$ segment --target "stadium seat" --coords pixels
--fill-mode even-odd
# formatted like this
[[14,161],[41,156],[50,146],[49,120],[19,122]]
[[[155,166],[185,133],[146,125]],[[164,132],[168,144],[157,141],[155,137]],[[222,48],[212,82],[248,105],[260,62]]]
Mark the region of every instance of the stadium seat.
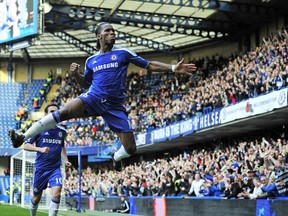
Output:
[[0,122],[1,126],[0,135],[1,142],[0,147],[6,146],[5,147],[9,146],[10,147],[9,143],[4,143],[9,141],[8,134],[7,136],[7,131],[11,128],[13,128],[15,124],[15,114],[18,108],[18,106],[21,102],[21,98],[24,98],[24,91],[23,91],[25,84],[23,83],[0,83],[0,92],[4,92],[4,94],[1,94],[0,98],[2,102],[0,105]]

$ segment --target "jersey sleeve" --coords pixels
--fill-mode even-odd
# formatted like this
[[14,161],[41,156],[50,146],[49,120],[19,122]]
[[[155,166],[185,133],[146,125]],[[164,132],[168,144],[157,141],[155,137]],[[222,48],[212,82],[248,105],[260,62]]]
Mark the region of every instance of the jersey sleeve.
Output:
[[36,136],[34,136],[25,141],[24,145],[25,144],[33,144],[37,141],[38,137],[38,135]]
[[92,83],[93,77],[93,72],[89,67],[89,61],[87,60],[85,64],[84,73],[84,77],[86,82],[91,83]]
[[129,62],[133,63],[133,64],[142,68],[146,68],[149,65],[150,61],[143,58],[137,55],[134,51],[128,49],[124,49],[127,51],[128,59]]

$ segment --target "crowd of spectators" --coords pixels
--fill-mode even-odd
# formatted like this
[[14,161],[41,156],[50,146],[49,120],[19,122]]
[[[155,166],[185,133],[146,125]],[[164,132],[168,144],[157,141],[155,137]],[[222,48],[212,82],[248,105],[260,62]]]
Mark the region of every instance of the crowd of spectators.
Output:
[[239,56],[233,55],[226,59],[218,55],[190,61],[195,62],[198,68],[197,73],[190,77],[184,76],[172,76],[168,74],[160,74],[152,85],[160,86],[154,91],[147,94],[147,90],[152,87],[143,85],[143,80],[145,80],[141,74],[131,74],[128,78],[128,88],[130,95],[128,91],[127,109],[131,111],[130,115],[132,122],[133,130],[140,132],[144,132],[168,125],[176,121],[183,120],[195,115],[201,115],[215,109],[242,101],[248,98],[254,97],[279,89],[288,85],[288,70],[287,61],[288,51],[287,47],[288,37],[286,30],[283,30],[274,35],[265,39],[263,45],[254,49],[249,52]]
[[18,109],[15,115],[16,125],[16,129],[25,128],[27,127],[22,126],[21,128],[21,124],[27,120],[28,120],[28,106],[26,105],[21,105]]
[[65,141],[66,145],[67,146],[71,147],[76,146],[84,146],[101,145],[110,146],[114,144],[118,140],[116,134],[111,131],[106,124],[105,124],[103,119],[99,117],[93,118],[91,117],[85,120],[79,119],[71,121],[68,122],[67,137]]
[[[101,168],[98,162],[96,169],[89,167],[82,172],[82,195],[97,197],[98,196],[119,196],[123,195],[128,196],[178,196],[187,197],[191,196],[202,197],[206,196],[227,199],[242,199],[273,198],[283,196],[288,196],[288,141],[286,135],[288,130],[284,128],[279,128],[269,129],[270,133],[264,131],[265,137],[251,135],[251,137],[219,140],[218,144],[212,143],[194,147],[174,156],[172,152],[165,157],[155,159],[151,161],[144,161],[127,166],[120,174],[116,172],[108,169],[104,166]],[[65,189],[66,195],[70,196],[78,194],[78,174],[76,168],[69,168],[66,172]]]

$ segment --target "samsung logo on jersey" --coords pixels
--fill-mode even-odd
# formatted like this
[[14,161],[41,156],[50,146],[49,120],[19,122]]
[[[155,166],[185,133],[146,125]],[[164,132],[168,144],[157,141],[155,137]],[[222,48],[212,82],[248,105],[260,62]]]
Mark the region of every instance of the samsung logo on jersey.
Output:
[[43,141],[43,143],[56,144],[62,144],[62,140],[56,139],[52,139],[44,138]]
[[118,62],[112,62],[110,63],[99,65],[93,68],[93,72],[95,72],[103,69],[116,68],[118,67]]

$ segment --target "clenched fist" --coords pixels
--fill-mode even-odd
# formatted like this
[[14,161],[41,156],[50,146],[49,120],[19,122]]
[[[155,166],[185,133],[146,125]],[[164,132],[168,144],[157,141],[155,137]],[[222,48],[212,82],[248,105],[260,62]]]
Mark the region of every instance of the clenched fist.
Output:
[[77,63],[73,62],[74,63],[71,63],[70,67],[70,71],[72,74],[76,74],[74,73],[78,72],[80,65]]
[[40,150],[41,153],[48,153],[50,150],[50,148],[48,147],[42,147]]

